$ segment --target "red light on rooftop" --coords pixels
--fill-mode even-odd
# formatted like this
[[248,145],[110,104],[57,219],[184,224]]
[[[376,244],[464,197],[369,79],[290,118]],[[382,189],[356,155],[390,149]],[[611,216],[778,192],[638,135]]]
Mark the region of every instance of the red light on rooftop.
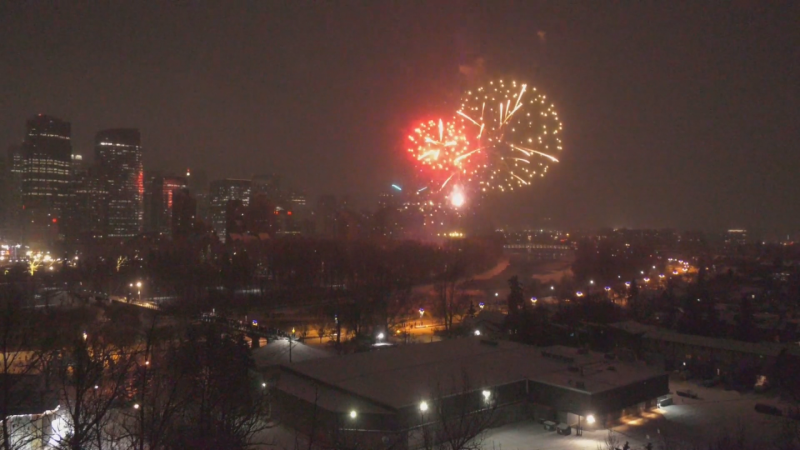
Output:
[[292,212],[291,211],[287,211],[287,215],[292,215]]
[[52,221],[52,223],[57,223],[57,218],[53,218]]

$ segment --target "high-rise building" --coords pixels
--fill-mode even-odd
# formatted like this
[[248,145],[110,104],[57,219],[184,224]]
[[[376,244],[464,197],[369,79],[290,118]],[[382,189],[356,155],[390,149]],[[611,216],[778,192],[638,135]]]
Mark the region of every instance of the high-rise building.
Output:
[[110,129],[98,132],[95,139],[95,161],[101,173],[108,190],[108,201],[106,223],[106,236],[119,238],[132,237],[143,230],[143,213],[144,179],[140,131],[136,129]]
[[281,203],[283,199],[283,193],[281,187],[281,177],[275,174],[268,174],[264,175],[254,175],[252,178],[252,186],[253,194],[264,194],[268,199],[274,203]]
[[159,170],[146,170],[144,178],[145,180],[144,201],[143,212],[144,232],[157,232],[160,227],[160,216],[157,212],[161,210],[161,194],[162,190],[161,181],[163,178],[163,172]]
[[197,207],[195,199],[191,195],[190,190],[186,188],[180,188],[172,191],[171,197],[172,201],[171,220],[171,226],[173,239],[190,236],[195,231],[196,215],[196,211]]
[[51,216],[56,219],[68,205],[71,193],[72,158],[71,127],[69,123],[53,117],[40,114],[27,121],[26,134],[22,147],[23,168],[22,173],[22,198],[25,209],[32,213],[39,213],[41,217]]
[[107,185],[96,166],[88,166],[83,165],[75,169],[75,186],[74,219],[71,225],[77,235],[95,238],[104,236],[107,215],[108,197]]
[[292,191],[287,197],[287,202],[293,209],[300,210],[304,210],[307,206],[307,198],[305,194],[299,191]]
[[226,211],[229,200],[240,200],[244,206],[248,205],[251,197],[252,187],[251,180],[235,179],[214,180],[210,185],[209,212],[212,227],[220,240],[225,243],[227,231],[227,224]]
[[2,201],[2,221],[3,237],[7,239],[15,240],[19,238],[19,234],[21,223],[22,191],[22,179],[24,167],[24,159],[21,145],[13,145],[8,148],[3,169],[3,181],[0,194]]
[[145,215],[145,230],[147,231],[168,234],[172,231],[172,219],[174,204],[174,198],[175,190],[187,189],[187,178],[175,175],[163,175],[159,171],[147,177]]
[[186,178],[189,190],[193,196],[200,194],[204,194],[208,193],[209,186],[207,172],[201,169],[186,169]]

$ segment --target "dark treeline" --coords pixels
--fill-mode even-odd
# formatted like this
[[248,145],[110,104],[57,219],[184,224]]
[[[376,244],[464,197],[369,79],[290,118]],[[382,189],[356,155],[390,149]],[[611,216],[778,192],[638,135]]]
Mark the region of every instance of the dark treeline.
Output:
[[23,448],[50,433],[45,439],[54,448],[75,450],[80,449],[247,449],[257,443],[257,435],[268,427],[269,404],[268,391],[252,360],[249,348],[242,338],[227,334],[209,324],[196,324],[162,316],[159,312],[122,304],[95,303],[68,308],[28,308],[11,288],[0,292],[0,344],[3,358],[0,370],[0,411],[1,415],[43,413],[33,408],[59,405],[58,420],[62,422],[61,433],[52,432],[50,423],[30,419],[23,428],[20,421],[5,420],[0,431],[0,448],[7,450]]

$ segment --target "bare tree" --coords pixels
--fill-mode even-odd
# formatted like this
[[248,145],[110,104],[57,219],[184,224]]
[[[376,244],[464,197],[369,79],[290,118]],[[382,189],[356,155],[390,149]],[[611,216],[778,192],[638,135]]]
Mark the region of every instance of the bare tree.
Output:
[[476,389],[465,370],[462,370],[460,378],[453,376],[448,384],[438,382],[433,389],[434,397],[433,404],[428,404],[429,416],[425,417],[425,411],[421,419],[424,447],[430,450],[481,450],[486,431],[496,423],[497,393],[486,390]]
[[36,434],[23,430],[16,430],[7,418],[23,407],[26,400],[33,398],[38,394],[39,387],[34,380],[38,354],[35,350],[34,341],[36,336],[35,327],[35,314],[33,310],[23,308],[20,298],[6,288],[0,294],[0,348],[2,352],[0,364],[0,410],[2,425],[0,444],[2,450],[11,450],[24,448],[36,438]]
[[170,433],[173,421],[179,409],[189,400],[182,395],[181,386],[188,377],[182,366],[171,364],[177,350],[173,336],[164,333],[158,328],[160,321],[160,313],[155,313],[151,319],[149,327],[145,330],[143,348],[133,368],[133,376],[132,385],[136,391],[133,397],[135,407],[123,409],[119,422],[120,436],[125,443],[122,448],[133,450],[155,449],[162,448]]
[[329,333],[331,328],[329,323],[325,319],[324,317],[321,317],[318,322],[313,326],[318,335],[321,344],[321,342],[325,335]]
[[58,448],[80,450],[87,448],[101,448],[103,441],[102,431],[110,418],[109,414],[114,407],[123,406],[129,392],[130,377],[135,355],[130,349],[110,345],[103,341],[102,337],[96,334],[90,335],[85,333],[73,340],[71,345],[67,350],[65,359],[59,368],[56,379],[62,403],[65,407],[71,431],[67,436],[58,439]]
[[602,442],[597,444],[597,450],[617,450],[622,448],[621,440],[618,436],[614,434],[613,430],[609,430],[606,436]]
[[309,334],[311,328],[310,326],[307,322],[302,322],[299,327],[299,331],[300,339],[303,343]]
[[444,271],[440,275],[434,286],[436,294],[436,312],[443,318],[446,331],[451,331],[455,320],[461,313],[463,306],[458,295],[458,288],[461,281],[466,273],[464,265],[461,261],[455,260],[447,264]]
[[255,438],[270,427],[269,421],[270,407],[267,386],[254,371],[255,366],[248,347],[243,339],[235,339],[210,326],[193,331],[177,346],[169,363],[174,365],[176,369],[187,375],[177,388],[184,399],[180,407],[172,416],[172,426],[165,444],[166,448],[221,449],[242,449],[256,447],[261,444]]

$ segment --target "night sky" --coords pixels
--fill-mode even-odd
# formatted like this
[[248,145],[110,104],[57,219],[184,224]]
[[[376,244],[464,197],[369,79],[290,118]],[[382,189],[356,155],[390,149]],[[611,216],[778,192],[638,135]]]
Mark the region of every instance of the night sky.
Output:
[[112,2],[113,6],[76,2],[0,2],[0,145],[20,142],[26,117],[45,112],[72,122],[74,151],[91,157],[94,132],[108,127],[138,127],[142,131],[146,168],[206,168],[210,177],[243,177],[274,170],[311,195],[349,193],[365,206],[406,172],[405,136],[415,120],[451,113],[465,80],[458,68],[483,57],[488,75],[527,81],[545,91],[557,106],[565,128],[562,161],[530,189],[492,201],[499,222],[540,224],[548,216],[553,226],[613,226],[717,229],[744,227],[781,231],[800,230],[800,2],[761,1],[613,2],[471,2],[437,1],[294,2]]

